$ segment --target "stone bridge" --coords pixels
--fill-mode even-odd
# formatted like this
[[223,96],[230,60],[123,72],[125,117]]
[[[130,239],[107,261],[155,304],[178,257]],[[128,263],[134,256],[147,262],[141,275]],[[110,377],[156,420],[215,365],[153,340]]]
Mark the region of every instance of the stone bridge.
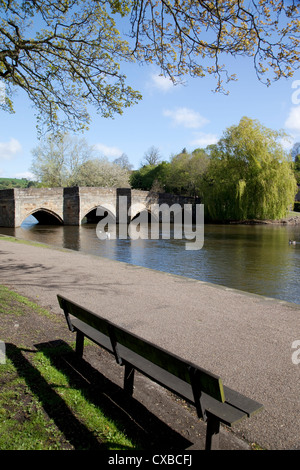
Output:
[[167,204],[171,206],[178,203],[183,209],[185,203],[195,206],[195,199],[176,195],[135,190],[128,188],[75,187],[70,188],[31,188],[21,189],[17,188],[4,190],[0,190],[0,227],[19,227],[28,216],[33,215],[40,224],[47,225],[61,224],[78,226],[85,222],[90,223],[97,223],[96,211],[98,207],[114,216],[117,224],[119,220],[119,203],[124,201],[126,196],[128,213],[127,223],[143,211],[150,211],[151,204]]

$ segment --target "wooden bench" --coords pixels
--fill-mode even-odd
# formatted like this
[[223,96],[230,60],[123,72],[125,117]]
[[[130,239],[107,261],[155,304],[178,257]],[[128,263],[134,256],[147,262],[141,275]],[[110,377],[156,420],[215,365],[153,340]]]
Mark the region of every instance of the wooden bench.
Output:
[[64,312],[69,329],[76,334],[76,353],[82,357],[85,336],[114,355],[118,364],[124,366],[124,390],[132,396],[134,385],[134,371],[138,371],[196,407],[197,416],[207,422],[205,449],[210,450],[219,448],[220,422],[230,427],[242,419],[252,415],[263,408],[263,405],[224,386],[220,377],[159,347],[124,329],[62,296],[57,295],[59,303]]

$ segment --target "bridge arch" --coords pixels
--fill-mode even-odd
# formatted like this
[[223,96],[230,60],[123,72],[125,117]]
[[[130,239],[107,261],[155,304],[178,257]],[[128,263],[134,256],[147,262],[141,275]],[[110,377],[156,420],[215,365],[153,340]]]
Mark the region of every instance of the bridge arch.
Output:
[[61,217],[56,213],[53,211],[46,208],[41,207],[33,210],[25,215],[23,213],[23,217],[22,223],[31,215],[35,217],[38,222],[42,225],[63,225],[63,221]]
[[84,223],[90,223],[94,224],[106,216],[109,216],[110,220],[116,220],[116,209],[114,205],[109,203],[102,203],[104,204],[99,204],[95,206],[88,210],[85,209],[84,214],[81,220],[81,224]]

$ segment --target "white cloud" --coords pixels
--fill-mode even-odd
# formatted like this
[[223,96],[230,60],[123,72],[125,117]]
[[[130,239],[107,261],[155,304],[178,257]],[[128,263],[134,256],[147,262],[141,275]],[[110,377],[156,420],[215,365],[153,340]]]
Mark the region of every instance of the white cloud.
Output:
[[291,108],[289,115],[286,121],[285,122],[285,126],[286,128],[300,130],[300,106],[296,107]]
[[166,110],[163,112],[164,116],[168,117],[172,119],[174,125],[178,126],[182,126],[188,128],[199,128],[203,126],[209,122],[207,119],[202,116],[197,112],[191,109],[182,107],[183,108],[178,108],[174,110]]
[[174,85],[170,78],[162,76],[162,75],[153,73],[151,76],[151,81],[150,85],[160,90],[161,91],[166,92],[174,88]]
[[9,142],[0,142],[0,160],[9,160],[13,158],[16,154],[22,150],[21,144],[16,139],[12,138],[11,138]]
[[104,156],[109,157],[119,157],[121,156],[123,152],[119,148],[111,146],[107,146],[103,144],[99,143],[94,145],[95,150],[96,150],[103,154]]
[[218,136],[214,134],[209,134],[201,133],[196,136],[195,134],[195,139],[189,143],[192,145],[202,148],[207,146],[208,145],[214,144],[218,142]]

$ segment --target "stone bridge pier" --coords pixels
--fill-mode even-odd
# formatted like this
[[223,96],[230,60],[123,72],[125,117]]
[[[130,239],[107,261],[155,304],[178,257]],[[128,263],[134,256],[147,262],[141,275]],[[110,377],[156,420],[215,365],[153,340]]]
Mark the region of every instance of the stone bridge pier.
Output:
[[69,188],[31,188],[21,189],[17,188],[4,190],[0,190],[0,227],[19,227],[29,215],[33,215],[42,225],[53,225],[57,224],[78,226],[85,222],[95,223],[97,219],[97,208],[101,208],[103,213],[107,213],[113,216],[119,224],[120,202],[124,210],[124,200],[126,205],[127,221],[121,220],[128,223],[143,211],[150,211],[153,204],[161,205],[166,204],[170,206],[178,204],[183,208],[185,203],[195,207],[196,202],[194,198],[173,195],[169,194],[135,190],[128,188],[75,187]]

